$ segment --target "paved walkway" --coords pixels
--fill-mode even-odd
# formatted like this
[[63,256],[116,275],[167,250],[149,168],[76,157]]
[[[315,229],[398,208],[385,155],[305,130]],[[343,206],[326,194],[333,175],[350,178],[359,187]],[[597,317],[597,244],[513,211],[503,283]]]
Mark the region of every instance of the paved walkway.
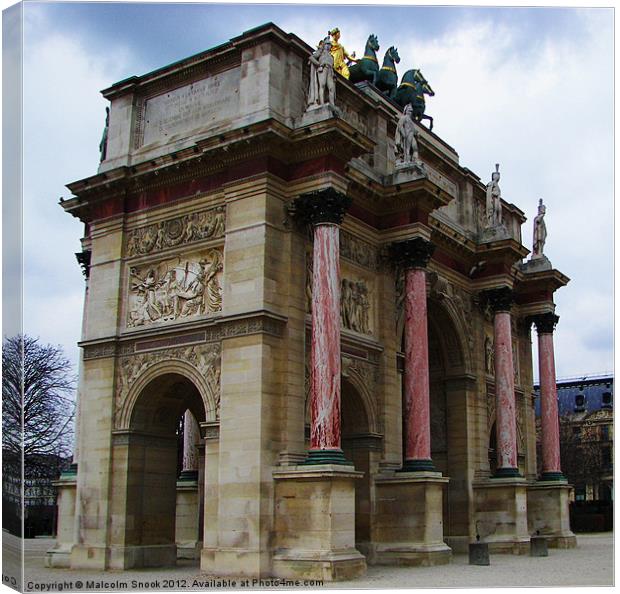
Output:
[[[578,548],[570,550],[550,549],[547,558],[531,558],[527,556],[492,555],[489,567],[469,566],[467,555],[455,555],[450,565],[428,568],[414,567],[369,567],[366,577],[354,581],[325,584],[325,587],[346,589],[425,588],[437,588],[577,586],[612,586],[614,573],[613,538],[612,533],[578,535]],[[53,543],[48,540],[34,539],[25,542],[25,574],[24,585],[26,591],[71,591],[166,590],[170,591],[218,589],[217,579],[200,573],[199,567],[186,565],[164,570],[156,569],[101,572],[44,568],[43,553]],[[241,580],[237,578],[226,583],[228,587],[242,588]],[[12,557],[5,538],[3,547],[6,561]],[[276,581],[263,585],[280,589]]]

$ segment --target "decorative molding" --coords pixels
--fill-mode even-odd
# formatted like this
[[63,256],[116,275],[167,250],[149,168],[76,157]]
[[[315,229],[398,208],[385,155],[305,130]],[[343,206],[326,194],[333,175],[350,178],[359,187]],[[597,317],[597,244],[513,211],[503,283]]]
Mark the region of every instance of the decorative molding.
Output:
[[285,321],[277,318],[273,318],[265,315],[260,316],[235,320],[224,320],[214,328],[211,337],[209,335],[209,330],[207,330],[207,340],[213,337],[217,334],[217,339],[223,339],[253,334],[263,333],[278,337],[282,337],[284,334]]
[[159,435],[129,430],[114,430],[112,433],[112,442],[114,446],[118,446],[139,445],[147,447],[152,447],[161,446],[163,440],[171,443],[176,441],[176,436]]
[[208,239],[215,239],[223,237],[225,233],[225,206],[220,206],[189,214],[134,229],[127,233],[127,238],[125,254],[128,257],[142,256],[157,251]]
[[420,237],[417,237],[412,239],[403,241],[395,242],[390,245],[390,254],[393,260],[401,267],[405,269],[410,268],[425,268],[428,264],[435,249],[435,245],[431,242]]
[[550,312],[543,314],[535,315],[528,318],[529,322],[535,324],[539,334],[548,333],[553,333],[556,325],[559,321],[559,316],[556,315]]
[[83,359],[86,360],[101,358],[111,357],[116,356],[117,352],[117,346],[116,342],[109,342],[107,343],[97,344],[84,347],[83,354]]
[[340,256],[345,259],[355,264],[373,271],[379,270],[379,255],[377,249],[369,243],[359,238],[344,230],[340,231]]
[[514,294],[513,290],[507,287],[500,287],[502,288],[491,289],[484,291],[484,296],[491,309],[494,313],[503,312],[510,312],[514,299]]
[[145,353],[158,350],[203,343],[214,343],[226,338],[262,333],[277,337],[283,337],[287,319],[272,317],[266,312],[246,318],[234,319],[219,319],[212,325],[199,331],[189,332],[167,336],[147,338],[129,341],[118,342],[117,339],[111,339],[107,342],[88,345],[82,345],[83,350],[83,358],[86,360],[109,357],[130,355],[141,352]]
[[221,285],[223,266],[223,254],[220,248],[205,251],[183,258],[173,257],[154,263],[147,263],[129,268],[129,284],[127,300],[127,327],[132,328],[162,322],[176,321],[219,312],[222,308],[222,290]]
[[300,220],[307,222],[315,226],[322,224],[341,224],[345,214],[352,202],[351,198],[339,192],[333,188],[329,187],[324,189],[303,194],[298,197],[294,200],[294,216]]
[[201,343],[206,341],[206,333],[203,331],[199,332],[172,336],[169,337],[155,338],[151,340],[137,341],[135,343],[135,352],[139,352],[155,350],[191,344]]
[[117,369],[116,410],[121,411],[130,389],[143,374],[152,367],[162,362],[170,362],[179,361],[192,366],[204,380],[216,406],[215,417],[219,419],[221,360],[221,345],[217,343],[209,343],[205,344],[165,349],[146,353],[138,353],[121,357]]
[[75,253],[76,260],[77,260],[79,265],[81,266],[83,275],[88,280],[90,274],[90,270],[92,251],[90,250],[82,250],[84,251]]

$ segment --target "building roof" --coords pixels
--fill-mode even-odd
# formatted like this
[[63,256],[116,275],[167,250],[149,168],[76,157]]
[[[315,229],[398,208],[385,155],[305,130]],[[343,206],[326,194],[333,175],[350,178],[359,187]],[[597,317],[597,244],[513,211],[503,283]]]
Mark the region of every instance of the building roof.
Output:
[[[570,378],[558,379],[557,384],[558,404],[560,416],[581,412],[591,413],[603,409],[603,394],[608,392],[611,393],[611,408],[613,408],[613,374],[597,374]],[[536,416],[540,417],[540,385],[538,384],[533,386],[537,397],[535,406]],[[576,396],[581,393],[585,396],[583,405],[583,409],[575,410],[576,400]]]

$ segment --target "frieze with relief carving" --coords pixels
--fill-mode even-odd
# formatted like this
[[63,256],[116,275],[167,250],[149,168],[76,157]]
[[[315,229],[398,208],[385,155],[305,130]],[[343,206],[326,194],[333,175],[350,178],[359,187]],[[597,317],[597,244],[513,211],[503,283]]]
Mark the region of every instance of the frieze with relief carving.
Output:
[[341,257],[351,262],[360,266],[374,271],[378,269],[378,264],[379,258],[377,249],[367,242],[347,232],[348,231],[340,230],[340,253]]
[[221,358],[221,345],[217,343],[206,344],[167,349],[121,357],[117,373],[118,378],[116,396],[116,423],[118,427],[121,419],[118,411],[122,410],[131,386],[149,369],[158,363],[179,361],[193,366],[205,380],[206,388],[215,406],[215,418],[219,419],[220,395]]
[[223,237],[225,230],[225,206],[220,206],[205,211],[189,214],[152,224],[129,231],[126,248],[126,256],[130,257],[146,255],[153,252],[198,241]]
[[132,328],[159,322],[177,321],[218,312],[222,310],[222,290],[223,254],[221,249],[211,249],[186,257],[175,257],[157,262],[129,268],[129,275],[127,327]]

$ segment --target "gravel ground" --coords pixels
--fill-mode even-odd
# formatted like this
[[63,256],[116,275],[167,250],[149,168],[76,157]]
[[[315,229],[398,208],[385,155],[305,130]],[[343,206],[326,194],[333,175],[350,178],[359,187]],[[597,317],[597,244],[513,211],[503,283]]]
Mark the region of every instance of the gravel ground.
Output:
[[[489,567],[469,566],[467,555],[454,555],[450,565],[434,567],[369,567],[366,577],[354,581],[325,584],[325,587],[344,589],[429,588],[447,588],[583,586],[612,586],[614,582],[614,543],[612,533],[578,535],[578,548],[569,550],[550,549],[547,558],[533,558],[526,556],[492,555]],[[166,570],[153,569],[101,572],[44,568],[43,553],[53,544],[49,539],[26,540],[24,585],[27,591],[69,591],[166,590],[170,591],[218,589],[217,579],[201,573],[197,565],[182,565]],[[10,542],[5,533],[3,541],[3,572],[17,561],[15,550],[16,541]],[[228,579],[226,587],[242,588],[241,578]],[[279,584],[271,582],[263,585],[276,589]],[[89,580],[96,582],[94,586],[86,587]],[[137,586],[136,582],[149,585]]]

